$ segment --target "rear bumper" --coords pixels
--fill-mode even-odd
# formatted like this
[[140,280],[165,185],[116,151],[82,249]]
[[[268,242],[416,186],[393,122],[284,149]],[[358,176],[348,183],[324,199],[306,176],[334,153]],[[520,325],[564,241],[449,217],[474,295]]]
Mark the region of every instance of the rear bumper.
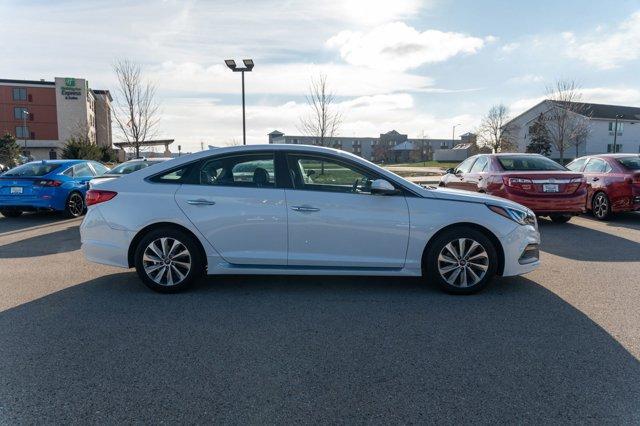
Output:
[[60,210],[59,206],[51,199],[46,199],[34,198],[27,200],[21,200],[8,198],[0,198],[0,209],[27,211],[45,211]]
[[525,196],[505,191],[497,196],[505,198],[523,205],[531,209],[537,214],[553,214],[557,213],[577,215],[586,212],[586,191],[581,191],[577,194],[565,196],[560,196],[556,195],[550,196]]
[[124,268],[129,268],[128,259],[128,251],[130,242],[134,236],[132,232],[111,228],[104,219],[97,207],[91,207],[88,211],[80,227],[81,243],[81,248],[83,253],[87,260],[97,263],[109,265]]

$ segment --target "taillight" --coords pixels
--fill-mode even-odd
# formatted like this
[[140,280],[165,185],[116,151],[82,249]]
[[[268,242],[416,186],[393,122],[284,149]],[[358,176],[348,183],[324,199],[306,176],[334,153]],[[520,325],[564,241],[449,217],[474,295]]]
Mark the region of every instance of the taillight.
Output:
[[529,190],[533,189],[533,184],[532,180],[523,178],[515,178],[503,176],[503,183],[507,186],[524,190]]
[[582,184],[586,182],[585,178],[583,177],[579,177],[581,178],[574,178],[570,179],[570,181],[565,191],[568,193],[572,193],[576,191]]
[[97,204],[108,201],[115,197],[118,193],[113,191],[99,190],[88,190],[85,197],[85,201],[87,206],[89,206]]
[[631,181],[635,184],[640,184],[640,174],[637,174],[633,176],[633,181]]
[[61,181],[53,180],[40,180],[35,182],[35,185],[49,187],[58,187],[62,185],[62,183]]

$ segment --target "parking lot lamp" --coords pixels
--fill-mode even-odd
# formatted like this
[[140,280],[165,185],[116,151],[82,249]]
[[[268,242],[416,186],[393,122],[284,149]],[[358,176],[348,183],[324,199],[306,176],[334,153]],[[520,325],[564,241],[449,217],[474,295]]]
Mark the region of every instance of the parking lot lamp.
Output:
[[620,114],[616,114],[615,118],[614,131],[614,138],[612,150],[613,153],[616,153],[617,134],[618,124],[618,120],[624,118],[624,115]]
[[246,133],[245,110],[245,94],[244,73],[252,71],[255,62],[251,59],[243,59],[244,67],[237,67],[235,60],[231,59],[227,59],[224,64],[234,72],[241,72],[242,90],[242,109],[243,131],[243,145],[246,145]]
[[454,145],[455,147],[455,129],[456,127],[462,125],[459,123],[454,125],[453,124],[452,131],[452,149]]

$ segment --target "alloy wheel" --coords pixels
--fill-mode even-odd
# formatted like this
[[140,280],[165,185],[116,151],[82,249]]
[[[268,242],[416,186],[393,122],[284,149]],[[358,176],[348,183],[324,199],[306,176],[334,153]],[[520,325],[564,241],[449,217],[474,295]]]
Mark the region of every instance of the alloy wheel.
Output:
[[607,198],[603,193],[599,193],[595,198],[593,202],[593,206],[592,207],[594,215],[598,218],[602,218],[607,215],[608,207],[608,202]]
[[84,202],[83,198],[80,194],[76,193],[72,193],[69,198],[68,203],[68,211],[71,216],[76,217],[82,215],[84,208]]
[[481,244],[474,240],[469,238],[460,238],[450,242],[443,247],[438,256],[437,263],[439,272],[442,278],[449,284],[453,286],[462,288],[467,287],[471,287],[479,283],[485,275],[489,267],[489,257],[486,250]]
[[190,253],[185,244],[174,238],[166,237],[162,237],[153,241],[145,248],[142,261],[145,272],[149,278],[159,285],[170,287],[181,283],[188,275],[192,265],[192,258]]

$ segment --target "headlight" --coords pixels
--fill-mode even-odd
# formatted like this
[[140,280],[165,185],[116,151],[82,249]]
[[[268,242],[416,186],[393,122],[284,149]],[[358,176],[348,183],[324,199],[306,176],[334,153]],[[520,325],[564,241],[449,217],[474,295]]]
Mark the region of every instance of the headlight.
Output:
[[530,210],[525,210],[508,207],[505,207],[493,205],[488,205],[488,208],[494,212],[514,221],[522,225],[533,225],[535,228],[537,224],[535,214]]

